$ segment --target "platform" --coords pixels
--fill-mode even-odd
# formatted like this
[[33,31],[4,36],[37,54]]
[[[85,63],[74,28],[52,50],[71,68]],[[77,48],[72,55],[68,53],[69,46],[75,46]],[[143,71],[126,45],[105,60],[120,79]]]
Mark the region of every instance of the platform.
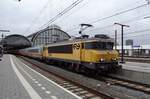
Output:
[[131,70],[135,71],[144,72],[150,73],[150,63],[146,63],[132,62],[125,62],[125,64],[121,64],[123,67],[123,69]]
[[25,64],[23,63],[13,55],[4,55],[2,59],[2,61],[0,61],[0,99],[81,99],[80,97],[61,87],[54,82],[42,75],[34,70],[30,68]]

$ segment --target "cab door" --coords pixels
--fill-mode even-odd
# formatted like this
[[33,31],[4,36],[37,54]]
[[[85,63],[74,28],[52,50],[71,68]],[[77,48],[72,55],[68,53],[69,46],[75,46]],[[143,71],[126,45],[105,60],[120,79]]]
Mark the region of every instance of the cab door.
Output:
[[47,47],[43,47],[42,56],[44,60],[47,58],[48,58],[48,48]]
[[74,60],[79,61],[77,62],[81,62],[82,57],[81,56],[81,43],[77,42],[73,44],[73,56]]
[[85,54],[86,56],[85,52],[85,48],[84,43],[81,43],[81,60],[83,63],[86,59],[84,58],[86,58]]

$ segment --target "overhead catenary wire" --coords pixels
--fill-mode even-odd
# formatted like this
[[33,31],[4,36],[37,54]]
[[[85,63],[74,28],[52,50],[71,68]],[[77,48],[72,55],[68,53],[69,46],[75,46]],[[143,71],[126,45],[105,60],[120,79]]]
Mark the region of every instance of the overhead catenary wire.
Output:
[[[89,22],[89,24],[93,24],[98,22],[103,21],[110,18],[121,15],[122,14],[135,10],[146,6],[150,4],[149,3],[145,3],[147,4],[144,4],[137,6],[136,7],[125,10],[118,12],[109,16],[104,17],[99,19],[94,20],[96,21]],[[69,31],[68,29],[68,32],[73,30],[74,29],[70,29]],[[77,27],[74,27],[75,30]]]
[[[139,36],[146,35],[150,34],[150,29],[142,29],[144,30],[133,31],[124,33],[124,36],[125,38],[130,37],[135,37]],[[147,32],[149,33],[139,34],[143,32]],[[113,34],[109,35],[112,36],[116,36]],[[120,38],[120,36],[119,34],[117,38]],[[76,33],[76,35],[77,35],[77,34]]]
[[90,24],[97,23],[97,22],[105,20],[119,15],[129,12],[135,10],[139,8],[141,8],[148,5],[149,4],[142,4],[142,5],[129,9],[119,12],[109,16],[103,18],[97,19],[97,20],[90,23]]
[[46,26],[51,24],[52,23],[65,14],[71,10],[83,1],[85,0],[77,0],[74,2],[69,6],[62,11],[52,18],[46,23],[41,26],[40,28],[42,28]]
[[39,10],[39,14],[34,18],[29,26],[25,31],[25,33],[29,32],[37,21],[39,20],[39,18],[47,7],[48,7],[49,1],[50,0],[47,0],[47,1],[40,11]]
[[[101,19],[96,20],[99,22],[105,20],[109,17],[111,18],[111,17],[115,17],[115,16],[123,14],[122,14],[145,6],[149,4],[144,4],[131,9],[128,9],[118,13],[114,14],[115,16],[112,15]],[[65,9],[63,11],[55,16],[55,17],[53,17],[51,20],[47,22],[46,24],[44,24],[43,26],[53,23],[54,21],[56,21],[58,17],[58,18],[64,15],[64,14],[67,13],[69,9],[71,10],[71,8],[70,8],[67,10],[68,7]],[[70,5],[76,4],[74,6],[78,5],[78,3],[82,2],[83,0],[77,0],[77,1],[75,1],[73,4]],[[107,27],[110,27],[114,25],[110,25],[103,27],[102,28],[100,27],[102,29],[102,28],[107,28]],[[75,2],[78,2],[78,3],[75,4]],[[73,30],[77,28],[71,29]],[[56,19],[55,19],[56,16]],[[79,2],[79,1],[81,1]],[[70,6],[69,6],[70,7]],[[105,18],[106,18],[106,19]],[[93,21],[94,22],[94,21]],[[91,31],[92,31],[92,30]]]
[[[125,34],[125,38],[127,38],[128,36],[129,35],[129,37],[136,37],[139,36],[150,34],[150,33],[139,34],[139,33],[144,32],[149,32],[150,30],[150,29],[144,29],[146,30],[141,30],[132,32],[128,32]],[[114,16],[107,17],[104,19],[105,18],[95,21],[97,22],[102,21],[115,16],[123,14],[124,13],[129,12],[136,9],[141,8],[150,4],[150,3],[146,3],[148,4],[145,4],[138,6],[133,9],[130,9],[121,13],[116,13],[116,15],[114,13]],[[140,16],[139,16],[134,19],[129,20],[125,21],[122,21],[126,23],[129,22],[133,22],[138,20],[142,20],[143,18],[142,19],[138,17],[142,17],[144,15]],[[101,27],[99,28],[95,28],[98,29],[102,29],[114,26],[115,25],[109,25],[107,26]],[[92,30],[94,29],[90,30],[88,31],[94,31]],[[132,35],[134,36],[130,36],[130,35]],[[73,29],[69,29],[72,30],[73,30]],[[137,34],[135,35],[132,34]],[[77,28],[73,28],[75,29]],[[136,19],[137,18],[139,19]]]
[[[142,29],[144,30],[133,31],[124,33],[124,36],[125,38],[130,37],[135,37],[145,35],[150,34],[150,29]],[[139,33],[144,33],[142,32],[149,32],[147,33],[141,34]],[[111,35],[109,36],[116,36],[113,34]],[[119,34],[117,38],[120,38],[120,36]]]
[[[128,36],[133,37],[140,36],[150,34],[150,29],[145,29],[143,30],[135,31],[131,32],[127,32],[127,33],[123,35],[126,37],[130,37]],[[149,33],[139,34],[140,33],[144,33],[142,32],[147,32]],[[133,34],[134,34],[134,35],[133,36]],[[135,36],[135,34],[136,34],[136,35]]]
[[[133,37],[145,35],[150,34],[150,29],[145,29],[137,31],[133,31],[125,33],[124,32],[124,36],[125,38],[129,37]],[[147,32],[149,33],[139,34],[143,32]],[[109,36],[114,36],[116,35],[112,34]],[[119,34],[117,38],[120,38],[120,36]],[[109,34],[107,32],[108,36]],[[75,35],[77,35],[76,33]]]
[[[146,14],[141,15],[128,20],[118,22],[121,23],[129,23],[141,20],[145,17],[143,16],[149,15],[150,13],[146,13]],[[101,30],[114,27],[116,25],[112,24],[111,25],[107,25],[102,27],[98,27],[93,29],[87,30],[86,33],[90,33],[91,31],[100,30]],[[78,34],[73,34],[76,35]]]
[[[68,17],[69,17],[82,9],[83,7],[85,7],[87,4],[90,4],[88,3],[90,0],[85,0],[86,1],[79,6],[75,8],[77,8],[69,12],[68,14],[65,15],[65,16],[63,16],[64,18],[62,18],[62,20],[60,20],[61,22],[58,23],[64,24],[64,23],[66,23],[66,21],[68,21]],[[76,27],[76,25],[73,26],[71,27]],[[78,26],[78,30],[80,26]],[[71,22],[69,21],[69,23]],[[81,24],[80,22],[79,24]],[[66,31],[67,32],[68,30]],[[65,20],[67,20],[65,21]],[[72,28],[71,28],[73,30]],[[63,21],[62,20],[63,20]],[[75,28],[74,28],[75,29]]]
[[[129,23],[133,22],[144,19],[145,16],[150,14],[150,13],[146,13],[146,14],[138,16],[128,20],[118,22],[121,23]],[[87,32],[97,30],[101,30],[115,26],[114,24],[110,24],[112,25],[107,25],[102,27],[98,27],[87,31]]]

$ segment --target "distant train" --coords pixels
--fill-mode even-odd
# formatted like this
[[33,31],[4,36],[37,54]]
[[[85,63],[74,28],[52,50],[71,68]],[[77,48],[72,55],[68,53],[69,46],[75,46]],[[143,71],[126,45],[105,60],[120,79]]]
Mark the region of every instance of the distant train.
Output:
[[[3,55],[3,48],[2,45],[0,45],[0,58],[2,58]],[[1,59],[0,60],[1,60]]]
[[45,61],[49,63],[56,63],[61,66],[66,67],[73,70],[78,71],[82,71],[86,72],[90,71],[99,72],[110,72],[115,71],[121,68],[120,64],[119,66],[118,63],[118,59],[119,55],[117,51],[112,49],[114,44],[112,39],[111,38],[107,38],[95,37],[94,38],[90,38],[80,39],[71,40],[60,42],[53,43],[45,46],[41,46],[28,48],[19,50],[19,54],[33,58]]

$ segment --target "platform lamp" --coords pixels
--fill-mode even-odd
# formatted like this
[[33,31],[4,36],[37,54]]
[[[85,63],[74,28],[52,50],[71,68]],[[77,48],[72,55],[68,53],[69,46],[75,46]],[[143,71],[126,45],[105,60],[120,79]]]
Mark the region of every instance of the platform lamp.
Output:
[[1,39],[2,37],[1,42],[1,43],[3,47],[3,49],[5,49],[4,46],[5,41],[4,40],[4,36],[3,32],[11,32],[8,30],[0,30],[1,33],[2,31]]
[[[0,32],[10,32],[9,30],[0,30]],[[4,35],[3,33],[2,33],[1,37],[3,41]]]
[[130,26],[119,23],[114,23],[114,25],[118,25],[121,26],[121,62],[119,63],[125,63],[124,60],[124,50],[123,45],[124,47],[123,43],[124,44],[123,40],[124,41],[123,33],[124,31],[124,27],[128,27]]

